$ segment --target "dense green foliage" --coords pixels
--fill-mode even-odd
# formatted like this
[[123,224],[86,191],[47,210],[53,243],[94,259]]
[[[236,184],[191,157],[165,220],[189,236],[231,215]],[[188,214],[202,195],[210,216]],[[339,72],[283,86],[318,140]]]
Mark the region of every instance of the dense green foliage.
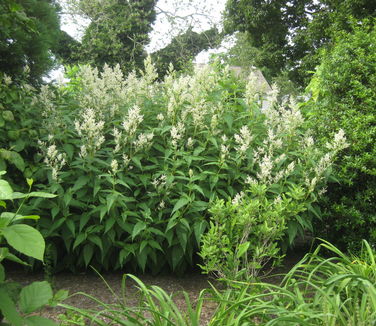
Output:
[[29,77],[31,81],[36,82],[40,81],[42,76],[49,72],[54,63],[51,54],[55,49],[58,43],[60,33],[59,20],[57,12],[58,8],[54,0],[3,0],[0,4],[0,71],[5,73],[14,78],[22,76],[25,69],[30,69]]
[[320,58],[316,55],[318,49],[325,45],[329,44],[334,32],[340,30],[347,30],[352,26],[349,22],[351,17],[358,21],[370,17],[375,17],[376,11],[376,6],[373,1],[363,0],[345,0],[323,0],[319,1],[307,0],[296,0],[292,1],[280,0],[271,1],[261,0],[231,0],[227,1],[225,28],[228,33],[232,33],[236,31],[246,32],[246,36],[254,54],[252,63],[261,69],[267,78],[275,77],[285,70],[289,72],[289,78],[300,85],[306,81],[310,71],[320,62]]
[[177,36],[164,48],[151,54],[151,57],[156,66],[158,74],[161,77],[165,76],[168,72],[171,63],[176,71],[183,71],[188,69],[196,55],[202,51],[217,46],[220,42],[221,38],[217,29],[215,28],[199,33],[195,32],[190,28],[183,34]]
[[100,1],[89,1],[81,0],[75,2],[79,13],[91,22],[85,30],[81,41],[79,42],[65,34],[60,43],[59,52],[59,56],[64,63],[83,63],[92,65],[101,69],[107,64],[112,67],[119,64],[124,73],[128,73],[136,68],[140,68],[146,55],[144,48],[149,42],[149,34],[152,29],[152,25],[156,17],[155,6],[157,0],[133,0],[129,1],[119,0],[113,0],[104,2]]
[[333,131],[340,127],[344,129],[350,144],[349,148],[339,157],[337,173],[340,184],[333,184],[328,188],[325,214],[323,235],[338,245],[353,247],[363,238],[373,243],[376,239],[376,149],[375,145],[376,135],[376,54],[374,50],[376,46],[376,31],[374,22],[370,21],[356,27],[354,33],[339,33],[331,50],[323,53],[323,60],[310,84],[310,89],[314,95],[310,105],[310,113],[312,126],[316,129],[317,137],[322,139],[323,144],[331,136]]
[[36,90],[28,84],[22,81],[22,79],[28,79],[28,76],[22,77],[16,82],[9,76],[0,73],[0,170],[8,170],[8,175],[16,190],[25,190],[19,186],[24,184],[24,178],[31,178],[34,173],[38,171],[38,166],[35,165],[34,156],[37,152],[38,131],[39,127],[35,125],[39,113],[32,109],[31,102]]
[[[50,171],[48,175],[48,191],[58,194],[58,199],[44,204],[37,203],[38,207],[47,209],[52,218],[42,218],[39,226],[44,236],[54,241],[59,261],[72,268],[86,267],[90,264],[109,269],[121,268],[125,265],[157,271],[168,266],[173,270],[178,271],[193,263],[193,258],[207,225],[207,209],[210,201],[218,197],[228,199],[240,196],[247,183],[255,181],[265,185],[271,201],[287,192],[291,192],[285,202],[302,200],[307,205],[299,211],[302,215],[290,216],[285,225],[292,243],[297,232],[310,227],[309,204],[312,193],[318,194],[330,172],[329,168],[335,154],[343,145],[343,135],[339,134],[335,144],[322,152],[315,148],[314,141],[302,125],[303,119],[296,104],[292,102],[287,107],[279,106],[270,97],[271,109],[264,112],[259,111],[259,93],[252,78],[245,88],[239,88],[229,71],[218,72],[209,67],[197,70],[194,74],[175,77],[173,72],[161,83],[155,81],[158,74],[147,59],[144,73],[138,78],[134,73],[123,79],[120,68],[111,69],[106,66],[101,74],[95,69],[84,67],[71,76],[70,82],[55,89],[43,88],[35,107],[41,113],[44,136],[40,144],[44,162]],[[271,208],[266,204],[264,218]],[[300,188],[304,183],[309,192]]]

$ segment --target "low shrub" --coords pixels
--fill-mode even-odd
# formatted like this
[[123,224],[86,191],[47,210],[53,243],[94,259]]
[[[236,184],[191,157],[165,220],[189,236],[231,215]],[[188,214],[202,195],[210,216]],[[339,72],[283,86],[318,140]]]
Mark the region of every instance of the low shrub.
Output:
[[[131,268],[156,272],[167,266],[174,271],[181,271],[193,263],[193,258],[208,224],[208,204],[216,198],[229,199],[240,195],[253,180],[266,186],[265,193],[272,201],[290,192],[286,201],[304,201],[304,209],[298,209],[300,215],[287,217],[282,228],[288,230],[291,244],[298,232],[311,227],[311,213],[319,214],[311,204],[322,191],[334,156],[345,145],[343,132],[323,151],[317,149],[296,103],[292,102],[281,106],[276,104],[276,92],[269,94],[270,108],[262,113],[260,109],[263,99],[252,77],[244,88],[228,71],[209,66],[190,75],[176,76],[172,70],[163,82],[157,82],[154,66],[147,60],[141,78],[131,73],[125,80],[119,68],[106,67],[102,73],[89,67],[71,70],[71,81],[56,88],[43,88],[36,103],[37,109],[41,111],[43,129],[45,136],[40,142],[43,161],[49,170],[47,191],[58,194],[57,200],[36,204],[50,212],[51,218],[42,218],[39,224],[42,234],[54,242],[58,257],[68,267],[84,268],[91,264],[98,268],[115,269],[126,265]],[[269,208],[264,206],[265,219]],[[303,183],[308,190],[299,189]]]

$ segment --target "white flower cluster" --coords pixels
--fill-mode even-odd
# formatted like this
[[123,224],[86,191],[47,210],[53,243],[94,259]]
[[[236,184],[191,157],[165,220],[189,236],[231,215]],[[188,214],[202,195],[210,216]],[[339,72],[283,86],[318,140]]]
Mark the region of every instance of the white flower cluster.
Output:
[[140,133],[137,138],[133,143],[135,147],[135,150],[138,151],[146,147],[150,146],[154,135],[153,133]]
[[39,141],[38,142],[38,143],[42,152],[44,156],[44,162],[47,166],[51,168],[52,178],[53,180],[58,181],[58,173],[66,164],[66,154],[64,153],[59,153],[55,144],[53,142],[52,144],[48,146],[45,142]]
[[258,179],[262,182],[267,183],[269,183],[271,179],[272,175],[273,163],[272,157],[268,155],[265,155],[262,159],[262,160],[259,164],[260,170],[257,174]]
[[127,100],[126,84],[123,78],[123,74],[118,64],[113,69],[107,65],[104,65],[103,71],[100,74],[97,68],[93,68],[89,66],[83,66],[78,74],[82,84],[82,89],[79,95],[79,99],[81,108],[85,108],[89,107],[95,109],[96,113],[106,119],[111,119],[117,112],[119,108],[119,105]]
[[166,184],[167,179],[166,175],[163,174],[158,177],[153,179],[152,184],[155,188],[155,189],[159,190],[159,189],[164,187]]
[[222,164],[228,156],[229,152],[229,145],[226,145],[228,141],[228,139],[226,135],[224,135],[221,137],[222,143],[220,147],[220,160]]
[[119,168],[118,161],[115,159],[112,160],[110,165],[112,174],[114,175],[118,172]]
[[171,144],[172,142],[173,147],[177,147],[179,141],[183,138],[185,131],[185,127],[183,123],[181,122],[180,121],[177,125],[172,127],[170,131],[170,134],[172,139]]
[[334,138],[332,142],[331,143],[327,143],[326,146],[329,150],[332,150],[336,152],[341,150],[349,146],[349,145],[346,140],[345,134],[343,129],[340,129],[334,136]]
[[245,194],[242,190],[241,192],[236,194],[234,198],[232,200],[232,204],[235,205],[239,205],[242,201],[245,195]]
[[9,86],[12,82],[12,78],[6,74],[4,74],[3,77],[3,81],[6,86]]
[[240,152],[241,155],[245,154],[250,147],[253,137],[248,127],[249,126],[243,126],[240,130],[239,134],[236,134],[234,135],[235,141],[238,145],[236,148],[236,150]]
[[139,106],[136,105],[132,107],[134,108],[129,109],[129,110],[126,117],[125,118],[122,123],[122,126],[129,137],[132,137],[136,132],[138,127],[141,123],[143,120],[143,115],[139,112],[141,112],[141,110]]
[[82,142],[80,156],[85,158],[88,154],[93,156],[95,152],[100,149],[105,140],[103,133],[104,125],[104,121],[100,120],[97,121],[96,115],[94,109],[87,109],[83,111],[81,121],[76,120],[74,124],[78,135],[81,139]]

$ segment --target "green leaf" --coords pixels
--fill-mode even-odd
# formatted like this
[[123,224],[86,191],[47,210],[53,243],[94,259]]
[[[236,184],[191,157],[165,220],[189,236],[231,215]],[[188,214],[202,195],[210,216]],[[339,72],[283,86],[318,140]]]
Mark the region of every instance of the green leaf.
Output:
[[172,250],[172,266],[173,270],[175,270],[181,260],[184,255],[183,248],[182,250],[181,246],[174,246]]
[[198,245],[199,243],[200,245],[201,237],[207,227],[207,222],[204,220],[200,221],[195,222],[193,228],[195,236]]
[[94,246],[90,243],[89,243],[85,245],[83,251],[83,255],[86,268],[89,264],[93,256],[94,250]]
[[140,160],[139,157],[135,156],[134,155],[131,159],[135,165],[136,166],[140,169],[142,170],[142,165]]
[[144,249],[144,248],[148,246],[148,242],[147,240],[143,240],[141,243],[139,250],[140,254]]
[[137,261],[143,272],[145,271],[145,269],[148,253],[150,251],[146,250],[143,250],[142,252],[137,255]]
[[0,288],[0,310],[5,317],[11,324],[13,326],[22,326],[24,325],[23,320],[19,313],[18,312],[14,303],[9,296],[5,289],[6,288]]
[[67,154],[70,160],[71,159],[73,158],[74,151],[74,147],[70,144],[64,144],[63,147],[64,150]]
[[133,241],[136,236],[143,230],[146,229],[146,225],[145,222],[142,221],[138,221],[134,227],[132,231],[132,236],[131,234],[132,240]]
[[102,241],[100,237],[94,234],[90,234],[88,237],[88,240],[95,244],[100,248],[101,252],[103,252],[103,248]]
[[57,326],[58,324],[51,320],[41,316],[30,316],[25,318],[26,324],[29,326]]
[[78,246],[85,240],[86,240],[87,236],[86,233],[82,233],[78,235],[75,240],[73,246],[73,250]]
[[109,194],[106,198],[107,208],[107,212],[109,212],[112,207],[114,203],[117,199],[118,198],[118,194],[116,193],[111,193],[113,194]]
[[43,262],[43,258],[45,246],[45,242],[42,236],[39,231],[28,225],[22,224],[18,224],[9,226],[3,230],[3,237],[7,240],[8,244],[21,253],[39,260]]
[[171,215],[182,207],[188,204],[189,203],[189,199],[182,197],[184,198],[181,198],[176,202],[172,211]]
[[289,239],[289,244],[291,245],[294,241],[297,233],[298,227],[299,226],[297,222],[293,221],[289,221],[287,225],[287,231]]
[[248,242],[245,242],[239,245],[237,252],[237,258],[240,258],[247,252],[250,245],[250,242],[246,241]]
[[68,228],[72,234],[73,237],[75,237],[75,223],[68,217],[65,221],[65,223]]
[[25,287],[21,290],[20,297],[20,308],[23,313],[30,313],[35,311],[45,305],[49,303],[49,302],[53,297],[53,293],[50,285],[46,280],[41,282],[35,282]]
[[28,195],[28,197],[32,197],[49,198],[55,198],[57,195],[49,193],[43,192],[30,192]]
[[5,259],[18,263],[24,265],[28,265],[27,263],[23,261],[13,254],[9,253],[9,249],[7,248],[0,248],[0,262]]
[[19,153],[13,151],[12,150],[9,158],[8,161],[16,166],[16,168],[23,172],[25,168],[25,164],[23,159]]
[[107,219],[105,223],[105,228],[104,233],[107,233],[111,228],[112,230],[112,228],[116,221],[114,217],[111,217]]
[[8,182],[4,180],[0,180],[0,199],[5,200],[9,200],[13,199],[12,197],[13,191],[11,187]]
[[38,220],[40,217],[36,215],[25,215],[27,216],[17,214],[16,216],[15,213],[11,212],[4,212],[2,213],[1,213],[0,217],[3,218],[10,220],[17,221],[17,220],[28,219]]
[[76,181],[72,189],[73,193],[74,192],[80,189],[87,184],[90,180],[90,178],[86,175],[81,175]]
[[26,193],[14,192],[11,199],[18,199],[32,197],[49,198],[53,198],[57,196],[57,195],[49,193],[41,192],[34,192]]
[[57,304],[58,303],[62,301],[67,299],[70,291],[61,289],[55,293],[53,297],[52,301],[50,301],[50,305],[52,306],[56,306]]
[[186,228],[182,227],[181,228],[180,224],[177,230],[177,235],[180,245],[184,252],[185,252],[187,245],[188,237],[187,232],[188,232]]
[[4,282],[5,278],[5,270],[2,264],[0,262],[0,283]]
[[161,247],[159,243],[157,241],[153,240],[148,240],[148,242],[149,246],[156,249],[161,251],[163,254],[164,250]]

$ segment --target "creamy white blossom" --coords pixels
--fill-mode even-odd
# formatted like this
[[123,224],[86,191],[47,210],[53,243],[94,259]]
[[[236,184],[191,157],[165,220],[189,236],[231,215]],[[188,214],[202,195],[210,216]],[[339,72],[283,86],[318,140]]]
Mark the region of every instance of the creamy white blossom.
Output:
[[242,191],[238,193],[237,193],[233,199],[232,198],[232,203],[233,205],[237,205],[240,204],[243,199],[245,195],[246,194]]
[[75,128],[79,137],[81,138],[82,143],[85,147],[85,152],[91,154],[89,155],[94,155],[95,152],[100,149],[105,140],[103,132],[104,126],[104,121],[97,119],[96,115],[94,110],[89,108],[83,111],[81,120],[75,120]]
[[151,142],[154,136],[154,134],[152,133],[140,133],[137,138],[133,143],[137,151],[142,149],[146,147],[151,145]]
[[141,108],[136,105],[129,109],[129,110],[125,118],[122,123],[122,126],[127,134],[127,135],[132,136],[136,133],[138,127],[143,120],[143,116],[141,113]]
[[243,126],[240,130],[239,134],[236,134],[234,135],[235,141],[238,145],[236,148],[236,150],[240,152],[240,154],[244,154],[250,147],[253,137],[248,127],[249,126]]

